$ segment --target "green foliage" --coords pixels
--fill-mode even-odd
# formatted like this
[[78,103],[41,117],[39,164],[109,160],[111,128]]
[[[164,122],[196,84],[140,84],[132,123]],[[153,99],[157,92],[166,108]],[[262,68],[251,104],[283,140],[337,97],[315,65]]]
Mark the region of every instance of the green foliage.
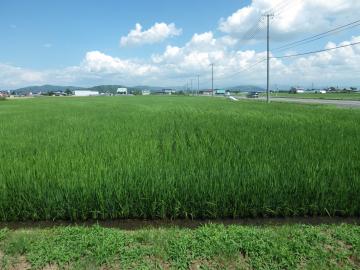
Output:
[[360,168],[359,155],[360,111],[329,107],[286,104],[266,104],[243,101],[235,103],[219,98],[177,97],[149,97],[119,97],[38,99],[9,101],[1,108],[0,129],[0,141],[0,220],[49,220],[60,219],[71,220],[135,218],[204,218],[327,215],[360,216]]
[[131,89],[131,94],[136,95],[142,95],[142,90],[138,89],[133,89],[132,91]]
[[[118,88],[122,88],[127,87],[120,85],[101,85],[99,86],[95,86],[90,88],[90,90],[97,91],[99,91],[101,93],[109,93],[116,94]],[[130,90],[132,89],[127,89]]]
[[66,89],[64,93],[67,95],[71,95],[74,93],[70,90],[72,89]]
[[55,95],[55,92],[51,91],[47,91],[49,92],[45,92],[40,95],[47,96],[51,96]]
[[3,245],[6,256],[24,255],[34,269],[41,269],[48,265],[55,265],[65,269],[94,269],[100,269],[100,267],[119,269],[355,269],[359,269],[359,253],[356,245],[360,242],[360,232],[358,226],[349,225],[331,226],[304,226],[300,225],[272,227],[247,227],[235,226],[225,227],[221,225],[208,225],[194,230],[184,229],[149,229],[131,232],[127,232],[114,229],[107,229],[96,226],[91,228],[75,227],[28,231],[17,231],[9,232],[9,236]]
[[5,239],[6,236],[8,232],[9,231],[5,228],[6,229],[0,229],[0,242]]

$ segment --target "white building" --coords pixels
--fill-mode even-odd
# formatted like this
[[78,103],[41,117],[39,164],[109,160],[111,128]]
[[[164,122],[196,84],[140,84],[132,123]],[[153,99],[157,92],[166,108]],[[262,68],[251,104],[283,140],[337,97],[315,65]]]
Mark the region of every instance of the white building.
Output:
[[297,87],[293,87],[290,89],[290,93],[297,94],[305,93],[305,90],[303,88]]
[[126,88],[118,88],[117,90],[117,94],[120,95],[127,95],[128,93],[128,89]]
[[74,93],[75,96],[85,97],[88,96],[98,96],[99,94],[99,92],[98,91],[82,90],[75,90]]
[[142,90],[142,95],[150,95],[151,94],[150,90]]

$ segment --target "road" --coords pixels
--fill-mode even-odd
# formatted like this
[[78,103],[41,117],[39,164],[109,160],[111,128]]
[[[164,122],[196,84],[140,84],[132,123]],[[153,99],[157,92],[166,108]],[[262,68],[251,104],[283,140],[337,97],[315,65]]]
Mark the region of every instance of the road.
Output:
[[319,104],[334,105],[338,107],[355,107],[360,108],[360,101],[350,100],[336,100],[316,99],[309,99],[289,98],[280,98],[274,97],[270,100],[277,102],[293,102],[298,103],[315,104]]
[[[283,102],[294,103],[313,104],[317,104],[334,105],[338,107],[359,108],[360,108],[360,101],[350,100],[336,100],[316,99],[308,99],[292,98],[288,98],[272,97],[271,100],[273,102]],[[265,97],[261,97],[257,100],[266,100],[266,98]],[[246,97],[236,97],[242,99],[246,99]]]

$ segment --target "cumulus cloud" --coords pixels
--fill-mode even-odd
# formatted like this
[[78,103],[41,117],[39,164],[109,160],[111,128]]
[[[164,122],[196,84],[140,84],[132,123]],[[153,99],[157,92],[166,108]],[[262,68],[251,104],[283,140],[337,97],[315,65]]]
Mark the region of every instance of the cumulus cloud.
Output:
[[[57,70],[36,71],[15,67],[10,65],[0,64],[0,75],[1,87],[13,88],[31,84],[53,83],[83,85],[107,83],[115,83],[131,85],[145,84],[166,85],[183,85],[196,74],[201,75],[201,87],[209,87],[211,76],[210,64],[215,62],[215,87],[221,87],[240,84],[249,84],[264,85],[266,76],[266,62],[259,64],[251,69],[247,69],[266,57],[266,51],[244,50],[236,50],[228,46],[227,38],[215,38],[212,32],[196,34],[182,47],[168,46],[161,55],[153,55],[151,59],[142,61],[131,59],[123,59],[105,54],[99,51],[93,51],[86,53],[80,65]],[[272,84],[278,83],[292,85],[308,86],[313,82],[324,86],[333,84],[356,85],[358,74],[360,70],[360,46],[353,46],[292,59],[271,59],[271,78]],[[331,48],[360,41],[360,36],[355,36],[348,40],[339,43],[329,42],[323,48]]]
[[[201,75],[201,87],[210,87],[211,74],[209,65],[215,62],[215,87],[221,87],[240,84],[249,84],[264,85],[266,76],[266,62],[259,64],[251,69],[247,69],[266,57],[266,51],[244,50],[238,50],[229,48],[223,37],[215,38],[211,32],[195,34],[190,41],[182,47],[168,46],[161,55],[153,55],[151,59],[142,61],[131,59],[123,59],[105,54],[99,51],[93,51],[86,53],[80,65],[57,70],[35,71],[7,65],[0,64],[0,80],[2,85],[11,88],[32,84],[53,83],[83,85],[109,83],[114,83],[132,85],[144,84],[165,85],[183,85],[196,74]],[[272,83],[307,86],[314,82],[323,86],[333,84],[356,85],[358,74],[360,70],[360,46],[353,46],[292,59],[271,59],[271,79]],[[323,48],[331,48],[360,41],[360,36],[355,36],[348,40],[339,43],[329,42]]]
[[43,72],[38,71],[34,71],[27,69],[25,69],[6,64],[1,64],[0,62],[0,80],[2,84],[2,86],[11,87],[15,87],[19,85],[29,84],[36,83],[40,83],[45,82],[45,77]]
[[[220,20],[219,29],[223,32],[234,37],[240,38],[244,41],[251,39],[265,39],[265,33],[258,30],[256,36],[251,35],[253,27],[257,27],[265,28],[265,19],[258,21],[265,11],[272,11],[275,16],[271,23],[272,39],[281,40],[301,34],[308,33],[315,33],[319,31],[323,31],[358,18],[358,11],[360,7],[360,1],[356,0],[294,0],[290,1],[278,0],[271,1],[267,0],[253,0],[251,4],[238,10],[228,17]],[[346,16],[339,16],[339,14],[346,14]]]
[[[110,83],[133,85],[145,84],[164,85],[183,85],[197,74],[201,75],[201,87],[209,87],[211,83],[211,73],[210,64],[215,63],[215,87],[222,87],[241,84],[265,85],[266,79],[266,61],[248,69],[266,57],[266,52],[253,49],[239,49],[238,45],[242,42],[242,37],[252,23],[266,10],[279,6],[285,0],[254,0],[250,5],[239,10],[227,18],[220,21],[219,27],[223,34],[217,35],[212,31],[196,33],[182,46],[167,45],[162,53],[153,54],[150,58],[138,59],[130,59],[115,57],[96,50],[87,52],[81,63],[75,66],[54,70],[38,71],[26,69],[0,63],[0,87],[13,87],[31,84],[52,83],[83,85]],[[296,58],[271,60],[271,83],[306,86],[314,82],[322,85],[339,84],[348,85],[359,83],[357,77],[360,70],[360,45]],[[289,37],[310,31],[314,33],[326,31],[332,25],[336,26],[348,23],[356,14],[357,9],[360,5],[360,1],[350,0],[291,0],[283,13],[279,14],[272,24],[272,31],[278,40],[294,41]],[[128,36],[122,38],[123,46],[155,43],[182,32],[173,25],[160,23],[144,31],[140,25],[130,32]],[[328,42],[323,48],[330,48],[360,41],[360,36],[355,36],[343,42]],[[343,12],[347,16],[335,16],[339,12]]]
[[130,46],[148,44],[152,44],[162,42],[168,38],[181,35],[182,33],[182,29],[177,29],[174,23],[167,24],[165,23],[156,23],[150,28],[144,31],[141,24],[137,23],[135,29],[131,30],[127,36],[123,36],[120,41],[120,45],[124,47],[126,46]]

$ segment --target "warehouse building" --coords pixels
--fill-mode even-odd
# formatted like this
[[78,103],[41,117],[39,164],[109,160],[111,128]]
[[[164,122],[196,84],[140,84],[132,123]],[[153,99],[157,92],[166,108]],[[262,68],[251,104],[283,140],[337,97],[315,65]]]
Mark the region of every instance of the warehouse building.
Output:
[[126,88],[118,88],[117,91],[117,95],[127,95],[128,93],[128,89]]
[[75,96],[85,97],[88,96],[98,96],[99,94],[99,92],[98,91],[84,90],[75,90],[74,93]]

